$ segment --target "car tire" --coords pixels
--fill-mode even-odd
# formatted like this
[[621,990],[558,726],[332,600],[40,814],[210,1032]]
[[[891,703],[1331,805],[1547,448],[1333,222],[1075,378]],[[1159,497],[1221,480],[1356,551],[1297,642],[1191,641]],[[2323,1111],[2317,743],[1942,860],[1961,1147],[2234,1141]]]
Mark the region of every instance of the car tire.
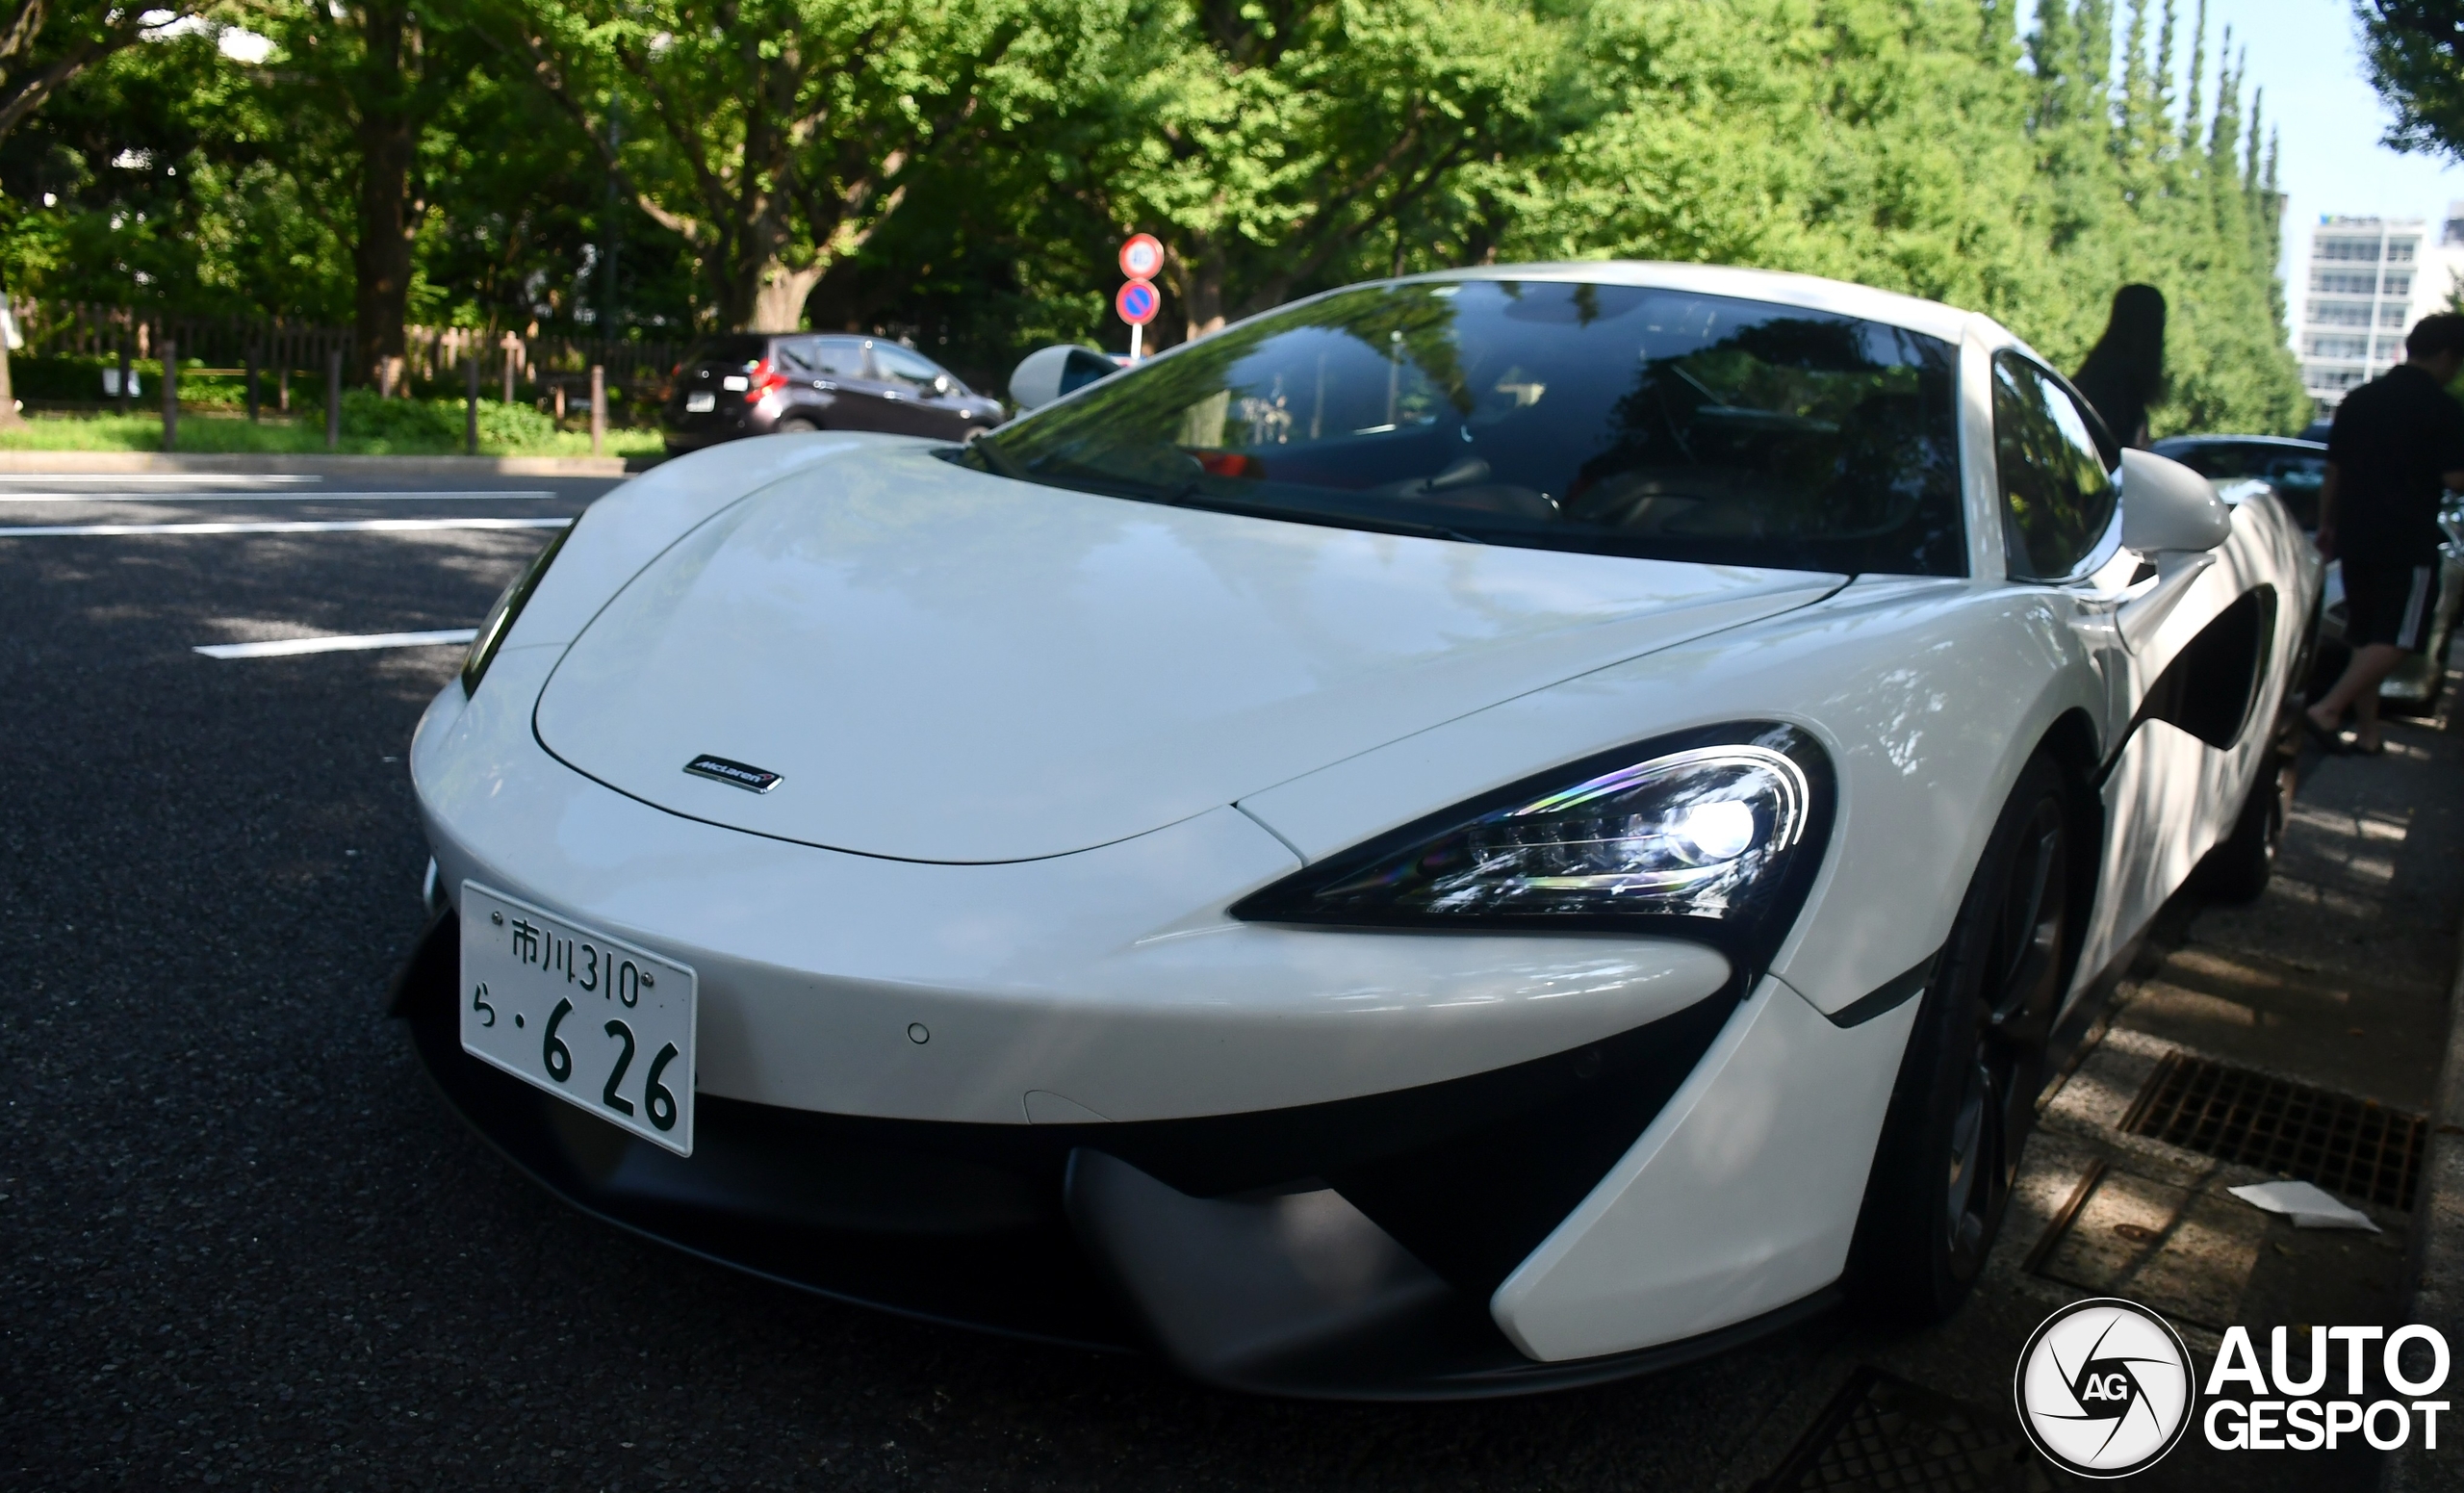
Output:
[[2292,757],[2271,750],[2244,803],[2231,833],[2209,851],[2198,867],[2198,888],[2219,900],[2245,903],[2256,900],[2268,886],[2279,852],[2296,783],[2296,766]]
[[800,416],[789,416],[782,419],[776,424],[773,433],[784,434],[801,433],[813,433],[822,427],[811,419]]
[[2072,780],[2052,757],[2040,751],[2025,765],[1993,829],[1920,1003],[1878,1147],[1851,1254],[1851,1286],[1868,1311],[1899,1325],[1922,1325],[1949,1317],[1980,1275],[2003,1219],[2042,1081],[2050,1033],[2075,955],[2075,932],[2085,910],[2077,872],[2087,852]]

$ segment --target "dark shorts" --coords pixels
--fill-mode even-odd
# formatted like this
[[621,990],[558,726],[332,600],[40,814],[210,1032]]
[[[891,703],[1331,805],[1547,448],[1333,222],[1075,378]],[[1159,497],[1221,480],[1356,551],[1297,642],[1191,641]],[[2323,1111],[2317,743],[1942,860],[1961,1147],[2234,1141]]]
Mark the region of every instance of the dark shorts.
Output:
[[2373,644],[2392,644],[2411,653],[2426,649],[2437,590],[2437,565],[2398,566],[2346,562],[2341,569],[2348,612],[2346,643],[2356,648]]

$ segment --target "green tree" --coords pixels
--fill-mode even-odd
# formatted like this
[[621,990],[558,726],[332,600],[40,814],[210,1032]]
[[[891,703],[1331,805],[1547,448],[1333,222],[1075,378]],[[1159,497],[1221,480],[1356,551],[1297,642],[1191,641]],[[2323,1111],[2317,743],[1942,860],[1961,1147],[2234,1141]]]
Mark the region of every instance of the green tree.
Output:
[[2464,160],[2464,0],[2360,0],[2355,9],[2364,29],[2366,61],[2372,83],[2397,115],[2386,141],[2398,149],[2442,153]]
[[1585,13],[1581,39],[1588,116],[1520,172],[1512,252],[1528,258],[1637,257],[1739,264],[1817,273],[1948,301],[1995,315],[2066,369],[2075,368],[2101,328],[2113,289],[2134,279],[2158,284],[2173,305],[2174,399],[2157,413],[2158,427],[2295,427],[2307,409],[2283,335],[2274,269],[2275,195],[2243,167],[2238,80],[2223,86],[2213,123],[2171,98],[2160,64],[2177,43],[2171,19],[2134,8],[2126,22],[2123,76],[2113,76],[2114,13],[2104,0],[2045,4],[2025,42],[2010,33],[2008,12],[1951,0],[1604,0]]
[[62,90],[43,111],[0,144],[0,186],[15,211],[4,246],[11,282],[57,298],[183,311],[269,313],[328,321],[347,319],[349,303],[347,214],[336,225],[322,215],[322,193],[303,186],[270,151],[287,125],[247,72],[218,53],[219,28],[201,27],[161,37],[107,59]]
[[[1455,188],[1470,167],[1527,149],[1542,137],[1548,103],[1564,79],[1560,57],[1568,27],[1512,0],[1199,0],[1158,13],[1145,48],[1123,60],[1111,141],[1068,177],[1071,189],[1117,232],[1153,231],[1168,249],[1164,280],[1189,337],[1366,269],[1386,272],[1450,240],[1457,257],[1479,260],[1495,247],[1494,226]],[[1400,225],[1417,213],[1419,233],[1407,244]]]
[[[0,143],[73,79],[105,59],[137,43],[146,35],[184,22],[197,7],[189,0],[174,0],[161,7],[141,9],[102,0],[14,0],[0,17]],[[19,421],[10,379],[7,347],[0,343],[0,425]]]
[[403,352],[416,242],[425,221],[433,184],[425,172],[429,136],[437,121],[469,85],[482,47],[464,17],[410,0],[256,0],[245,12],[253,27],[271,39],[276,49],[258,72],[270,105],[284,116],[274,151],[294,180],[312,187],[326,221],[336,224],[351,250],[355,339],[359,365],[366,372]]
[[859,250],[900,207],[922,162],[1006,128],[1048,97],[1041,79],[1067,54],[1115,31],[1117,12],[1058,0],[562,0],[526,6],[507,45],[528,59],[536,80],[598,151],[643,213],[688,244],[700,263],[716,319],[726,325],[774,330],[799,325],[808,295],[834,263]]

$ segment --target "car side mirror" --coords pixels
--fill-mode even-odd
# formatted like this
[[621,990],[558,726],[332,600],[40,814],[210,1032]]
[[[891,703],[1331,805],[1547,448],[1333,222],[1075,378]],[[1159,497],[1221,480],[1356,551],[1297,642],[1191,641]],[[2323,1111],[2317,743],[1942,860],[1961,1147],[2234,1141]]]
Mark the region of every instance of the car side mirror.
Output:
[[936,395],[945,397],[951,393],[953,386],[947,373],[937,373],[932,382],[931,388]]
[[2221,544],[2231,533],[2231,511],[2219,498],[2208,480],[2184,465],[2144,450],[2129,449],[2122,452],[2120,479],[2121,541],[2125,547],[2145,553],[2168,552],[2205,552]]
[[1015,367],[1009,383],[1010,399],[1023,411],[1040,407],[1116,372],[1114,361],[1093,349],[1076,346],[1055,345],[1032,352]]

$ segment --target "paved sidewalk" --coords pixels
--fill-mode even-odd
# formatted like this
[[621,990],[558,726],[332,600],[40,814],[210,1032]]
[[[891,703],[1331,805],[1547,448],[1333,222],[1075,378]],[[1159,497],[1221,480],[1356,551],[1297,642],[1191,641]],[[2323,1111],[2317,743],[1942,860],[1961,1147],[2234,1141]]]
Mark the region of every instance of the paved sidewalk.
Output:
[[[2439,1138],[2445,1179],[2412,1206],[2323,1183],[2377,1221],[2383,1233],[2296,1229],[2225,1192],[2280,1174],[2143,1134],[2164,1109],[2150,1080],[2215,1078],[2299,1106],[2316,1091],[2394,1138],[2420,1135],[2408,1123],[2439,1107],[2442,1065],[2451,1069],[2442,1120],[2464,1127],[2464,1057],[2448,1060],[2459,914],[2464,913],[2464,738],[2443,719],[2392,725],[2384,759],[2307,757],[2283,856],[2269,890],[2250,906],[2211,905],[2190,892],[2168,908],[2069,1071],[2047,1094],[2003,1234],[1975,1298],[1943,1328],[1894,1339],[1847,1323],[1824,1354],[1826,1363],[1730,1467],[1727,1487],[2048,1487],[2067,1485],[2019,1442],[2010,1394],[2026,1336],[2055,1308],[2092,1295],[2125,1296],[2160,1310],[2182,1330],[2204,1373],[2225,1326],[2323,1324],[2409,1322],[2407,1250],[2419,1218],[2439,1220],[2422,1309],[2455,1316],[2464,1306],[2464,1132]],[[2372,1489],[2387,1458],[2360,1444],[2333,1453],[2218,1454],[2194,1430],[2162,1465],[2129,1480],[2136,1489]],[[2430,1458],[2442,1480],[2402,1483],[2403,1488],[2464,1489],[2464,1446]],[[1814,1481],[1807,1456],[1835,1424],[1846,1428]],[[2448,1327],[2464,1370],[2464,1321]]]
[[321,455],[92,451],[0,450],[0,474],[180,474],[319,475],[369,477],[394,476],[618,476],[647,467],[648,459],[612,456]]

